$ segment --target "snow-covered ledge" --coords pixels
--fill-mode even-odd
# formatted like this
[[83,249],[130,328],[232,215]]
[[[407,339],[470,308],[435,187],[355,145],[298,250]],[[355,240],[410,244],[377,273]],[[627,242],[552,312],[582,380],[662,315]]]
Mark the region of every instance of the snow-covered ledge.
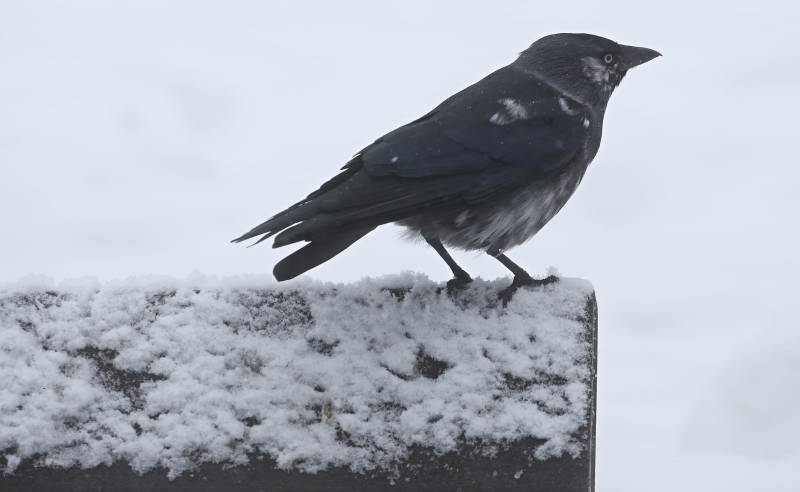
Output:
[[510,490],[587,491],[593,488],[597,306],[590,283],[569,278],[543,288],[519,291],[506,308],[496,303],[497,292],[510,281],[475,281],[461,294],[450,298],[441,286],[421,276],[409,275],[366,280],[348,285],[302,281],[283,286],[259,277],[216,279],[197,276],[184,281],[146,278],[103,284],[87,281],[54,285],[32,280],[0,288],[0,490],[418,490]]

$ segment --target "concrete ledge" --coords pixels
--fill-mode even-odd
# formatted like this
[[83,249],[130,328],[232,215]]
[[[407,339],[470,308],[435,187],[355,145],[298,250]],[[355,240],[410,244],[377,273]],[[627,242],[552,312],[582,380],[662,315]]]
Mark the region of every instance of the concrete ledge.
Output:
[[13,285],[0,290],[0,476],[0,490],[231,491],[469,490],[593,491],[597,316],[596,300],[589,284],[571,278],[535,291],[521,291],[506,308],[497,305],[496,294],[509,281],[479,282],[452,299],[424,277],[404,276],[340,285],[302,282],[280,287],[256,278],[222,280],[197,278],[187,281],[135,279],[111,284]]

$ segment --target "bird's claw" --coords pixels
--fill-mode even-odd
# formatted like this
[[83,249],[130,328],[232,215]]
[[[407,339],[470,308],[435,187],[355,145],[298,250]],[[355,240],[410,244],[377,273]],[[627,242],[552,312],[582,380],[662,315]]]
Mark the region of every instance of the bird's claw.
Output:
[[463,290],[472,282],[472,278],[468,275],[464,276],[457,276],[450,280],[446,284],[446,288],[447,294],[451,296]]
[[508,304],[517,290],[521,287],[536,287],[543,286],[554,283],[558,281],[558,277],[551,275],[543,279],[535,279],[529,275],[523,276],[516,275],[514,278],[511,285],[499,292],[498,297],[504,307]]

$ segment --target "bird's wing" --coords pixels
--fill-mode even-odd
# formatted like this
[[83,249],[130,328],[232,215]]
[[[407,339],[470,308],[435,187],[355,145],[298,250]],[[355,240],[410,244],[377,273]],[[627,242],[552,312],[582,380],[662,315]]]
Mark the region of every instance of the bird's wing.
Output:
[[474,204],[493,199],[521,186],[559,172],[580,154],[587,135],[581,105],[564,100],[548,86],[506,67],[451,97],[425,116],[387,134],[360,152],[339,174],[305,199],[242,236],[239,240],[264,234],[268,237],[288,227],[275,238],[275,247],[303,240],[323,239],[327,234],[354,228],[372,227],[422,213],[455,206]]
[[587,135],[581,107],[576,103],[566,101],[549,89],[534,85],[486,84],[479,83],[452,97],[426,116],[386,135],[365,149],[348,164],[341,175],[310,196],[304,220],[276,236],[275,246],[323,237],[332,232],[357,227],[375,226],[423,213],[460,205],[471,205],[496,198],[514,189],[558,172],[581,153]]
[[423,178],[522,168],[533,178],[546,175],[563,165],[581,146],[587,130],[583,126],[584,107],[560,96],[547,86],[541,86],[529,79],[511,78],[514,74],[503,73],[499,76],[490,77],[452,97],[423,118],[389,133],[366,148],[359,155],[363,162],[365,171],[372,176],[392,176],[408,178]]
[[352,217],[360,217],[401,206],[406,214],[438,204],[461,200],[473,203],[489,199],[504,191],[556,173],[581,152],[588,130],[583,124],[584,108],[577,103],[564,99],[547,86],[540,86],[516,73],[497,72],[491,76],[447,100],[426,116],[387,134],[365,149],[351,162],[351,166],[362,166],[364,174],[321,196],[319,205],[327,212],[369,206],[369,210],[352,210]]

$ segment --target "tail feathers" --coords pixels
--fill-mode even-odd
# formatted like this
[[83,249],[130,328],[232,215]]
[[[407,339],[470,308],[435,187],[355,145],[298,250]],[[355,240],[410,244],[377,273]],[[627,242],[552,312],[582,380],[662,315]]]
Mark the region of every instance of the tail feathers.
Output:
[[314,201],[348,180],[361,170],[363,164],[358,155],[343,167],[341,172],[326,182],[318,189],[300,201],[239,237],[230,241],[237,243],[264,234],[255,244],[259,243],[288,227],[314,216],[318,211]]
[[333,232],[337,226],[335,217],[330,215],[322,214],[294,225],[280,232],[275,238],[273,245],[274,249],[290,244],[301,241],[313,241],[325,234],[337,234],[337,232]]
[[255,244],[259,243],[288,227],[296,223],[306,219],[314,215],[315,211],[309,206],[304,206],[300,207],[292,207],[276,215],[237,238],[230,242],[238,243],[260,235],[264,235]]
[[337,255],[365,235],[374,229],[371,225],[370,227],[355,229],[340,233],[334,236],[319,240],[315,240],[291,254],[276,264],[273,270],[273,274],[278,281],[284,281],[295,277],[321,264]]

